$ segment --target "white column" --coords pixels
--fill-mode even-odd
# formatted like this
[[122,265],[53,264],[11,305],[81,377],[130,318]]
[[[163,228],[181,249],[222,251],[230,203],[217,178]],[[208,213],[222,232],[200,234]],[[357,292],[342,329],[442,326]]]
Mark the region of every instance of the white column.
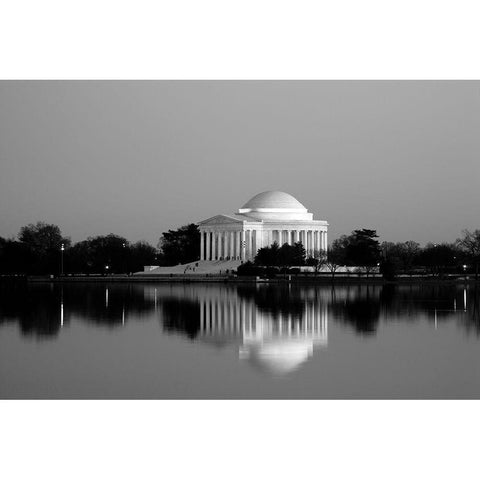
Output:
[[236,231],[235,234],[236,250],[235,255],[237,259],[240,259],[241,253],[241,233],[240,231]]
[[208,231],[205,233],[207,234],[206,243],[206,260],[211,260],[211,251],[210,253],[211,243],[210,239],[211,237],[211,233],[212,232]]
[[263,247],[264,235],[264,234],[263,230],[256,230],[256,248],[257,250]]
[[225,232],[221,232],[220,234],[219,243],[220,248],[219,251],[219,258],[224,258],[225,254]]
[[214,231],[213,230],[212,237],[212,258],[213,260],[217,260],[218,258],[218,232]]
[[252,246],[251,259],[253,260],[255,257],[257,249],[257,230],[252,230]]
[[230,259],[233,259],[234,255],[234,232],[229,232],[229,255]]
[[200,234],[200,260],[204,260],[204,240],[205,232],[201,231]]
[[241,260],[245,260],[246,246],[245,248],[246,236],[246,232],[242,230],[240,233],[240,258]]

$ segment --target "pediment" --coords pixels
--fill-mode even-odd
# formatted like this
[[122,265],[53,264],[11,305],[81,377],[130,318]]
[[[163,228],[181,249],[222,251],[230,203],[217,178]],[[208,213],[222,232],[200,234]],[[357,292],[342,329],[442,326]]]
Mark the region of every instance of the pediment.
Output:
[[244,220],[239,219],[232,216],[221,214],[223,215],[217,215],[203,221],[199,222],[199,225],[203,226],[214,225],[237,224],[243,224]]

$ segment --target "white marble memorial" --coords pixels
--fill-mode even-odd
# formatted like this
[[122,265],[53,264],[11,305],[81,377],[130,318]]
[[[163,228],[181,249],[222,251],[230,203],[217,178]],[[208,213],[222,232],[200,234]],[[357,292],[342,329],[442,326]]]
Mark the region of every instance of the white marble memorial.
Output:
[[266,191],[253,197],[234,214],[220,214],[198,223],[201,235],[200,260],[212,261],[225,260],[252,260],[260,248],[272,245],[275,241],[280,245],[287,243],[291,245],[300,241],[306,249],[307,256],[313,256],[315,252],[327,250],[327,238],[328,222],[321,220],[314,220],[312,214],[296,199],[290,194],[278,191]]

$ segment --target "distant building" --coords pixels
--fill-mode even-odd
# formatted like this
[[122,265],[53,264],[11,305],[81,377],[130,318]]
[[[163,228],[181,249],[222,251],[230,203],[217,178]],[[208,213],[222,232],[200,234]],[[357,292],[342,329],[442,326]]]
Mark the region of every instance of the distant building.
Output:
[[280,245],[286,243],[292,245],[296,242],[301,242],[305,248],[308,255],[312,255],[314,251],[327,249],[327,237],[328,223],[323,220],[314,220],[313,215],[296,199],[290,194],[278,191],[267,191],[253,197],[234,214],[220,214],[198,223],[201,235],[200,260],[212,261],[225,260],[252,260],[260,248],[272,245],[275,241]]

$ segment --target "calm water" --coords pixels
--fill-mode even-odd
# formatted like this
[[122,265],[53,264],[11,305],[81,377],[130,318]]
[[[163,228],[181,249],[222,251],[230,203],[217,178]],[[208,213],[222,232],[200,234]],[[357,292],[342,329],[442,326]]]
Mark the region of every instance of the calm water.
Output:
[[250,285],[246,286],[213,285],[97,284],[58,285],[40,284],[27,287],[0,287],[0,398],[480,398],[480,336],[479,289],[472,286],[371,286],[327,287]]

